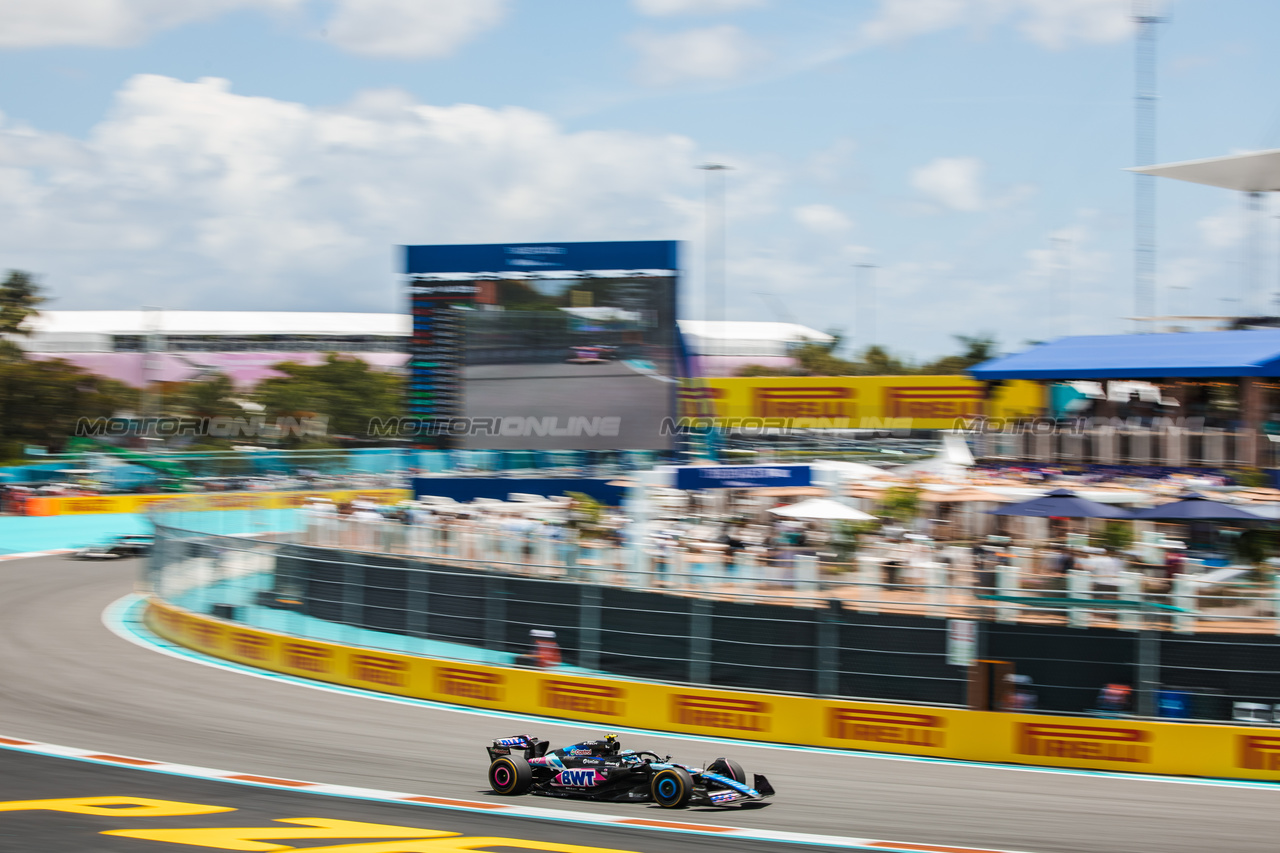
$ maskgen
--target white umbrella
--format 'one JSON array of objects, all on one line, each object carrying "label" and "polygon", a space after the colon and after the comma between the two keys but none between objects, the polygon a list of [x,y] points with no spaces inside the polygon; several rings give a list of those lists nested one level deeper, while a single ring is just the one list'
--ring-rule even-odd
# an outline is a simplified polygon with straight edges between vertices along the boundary
[{"label": "white umbrella", "polygon": [[839,460],[818,460],[814,462],[814,467],[822,468],[839,472],[850,478],[857,479],[874,479],[888,477],[889,473],[883,469],[864,463]]},{"label": "white umbrella", "polygon": [[791,518],[858,521],[875,520],[874,516],[850,507],[831,499],[821,498],[814,498],[788,506],[769,509],[770,513]]}]

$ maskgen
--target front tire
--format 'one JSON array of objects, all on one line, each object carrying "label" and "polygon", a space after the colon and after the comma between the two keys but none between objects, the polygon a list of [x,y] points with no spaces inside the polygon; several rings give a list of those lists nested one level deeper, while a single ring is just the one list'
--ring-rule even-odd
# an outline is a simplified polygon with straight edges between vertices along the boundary
[{"label": "front tire", "polygon": [[525,793],[533,782],[532,769],[526,759],[520,756],[510,755],[497,758],[491,763],[488,773],[489,784],[494,792],[501,795],[513,796]]},{"label": "front tire", "polygon": [[664,808],[683,808],[688,804],[692,796],[694,787],[692,778],[688,771],[678,767],[672,767],[660,771],[654,775],[651,781],[651,794],[654,801]]}]

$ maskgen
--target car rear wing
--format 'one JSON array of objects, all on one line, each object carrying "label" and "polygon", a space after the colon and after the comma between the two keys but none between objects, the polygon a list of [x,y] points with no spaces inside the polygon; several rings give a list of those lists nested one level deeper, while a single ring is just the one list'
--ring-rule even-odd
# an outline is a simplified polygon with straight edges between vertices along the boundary
[{"label": "car rear wing", "polygon": [[515,736],[495,739],[490,746],[486,748],[491,762],[495,760],[500,756],[509,755],[514,751],[522,752],[526,759],[541,757],[547,753],[549,742],[527,735]]}]

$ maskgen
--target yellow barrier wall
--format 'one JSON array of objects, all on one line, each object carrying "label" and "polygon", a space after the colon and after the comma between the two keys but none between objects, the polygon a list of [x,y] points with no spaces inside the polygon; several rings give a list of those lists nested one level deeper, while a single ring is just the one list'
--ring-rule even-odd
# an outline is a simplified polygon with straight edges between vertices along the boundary
[{"label": "yellow barrier wall", "polygon": [[195,614],[153,599],[144,618],[154,632],[171,641],[231,661],[290,675],[439,702],[569,719],[609,727],[628,727],[793,744],[913,754],[968,760],[1147,773],[1280,781],[1280,729],[997,713],[740,692],[459,663],[293,638]]},{"label": "yellow barrier wall", "polygon": [[358,497],[382,504],[393,504],[413,497],[412,491],[399,489],[365,489],[359,490],[324,491],[240,492],[173,494],[117,495],[82,497],[49,497],[27,498],[26,515],[37,516],[130,513],[159,509],[174,511],[204,511],[236,509],[276,509],[302,506],[310,497],[325,497],[336,503],[350,502]]},{"label": "yellow barrier wall", "polygon": [[964,376],[787,377],[715,378],[685,380],[679,393],[681,417],[792,419],[792,428],[897,428],[942,429],[956,428],[958,420],[978,415],[990,418],[1030,418],[1042,415],[1046,402],[1043,388],[1036,382],[1012,381],[994,388],[990,399],[985,398],[984,384]]}]

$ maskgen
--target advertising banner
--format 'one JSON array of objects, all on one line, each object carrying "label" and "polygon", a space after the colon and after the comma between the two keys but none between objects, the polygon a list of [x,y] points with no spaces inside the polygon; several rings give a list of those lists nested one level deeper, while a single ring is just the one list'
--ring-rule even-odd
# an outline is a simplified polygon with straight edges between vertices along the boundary
[{"label": "advertising banner", "polygon": [[772,742],[992,762],[1142,773],[1280,781],[1280,738],[1273,729],[1211,724],[1146,722],[1122,718],[1063,717],[852,701],[783,694],[761,694],[651,682],[635,682],[554,670],[523,669],[433,659],[294,638],[192,613],[153,599],[144,618],[149,627],[163,638],[215,656],[277,672],[422,699],[614,726]]},{"label": "advertising banner", "polygon": [[419,245],[404,247],[404,269],[407,274],[474,274],[511,272],[580,271],[635,271],[639,270],[672,271],[678,269],[677,251],[678,243],[674,241],[618,241],[614,242],[578,242],[554,243]]},{"label": "advertising banner", "polygon": [[747,488],[793,486],[807,486],[811,484],[811,468],[807,465],[715,466],[681,466],[676,469],[675,488],[685,490],[729,488]]},{"label": "advertising banner", "polygon": [[404,489],[261,492],[230,492],[170,494],[120,495],[73,497],[42,497],[26,498],[25,515],[36,516],[139,513],[151,510],[184,511],[202,511],[297,508],[304,505],[310,497],[326,498],[336,504],[349,503],[359,498],[386,505],[413,498],[412,491]]},{"label": "advertising banner", "polygon": [[1001,419],[1035,418],[1044,412],[1043,390],[1037,383],[1021,381],[1007,383],[987,391],[982,383],[963,376],[868,376],[864,377],[771,377],[687,379],[681,386],[678,413],[681,418],[757,419],[775,423],[781,421],[794,428],[859,429],[953,429],[974,418]]}]

